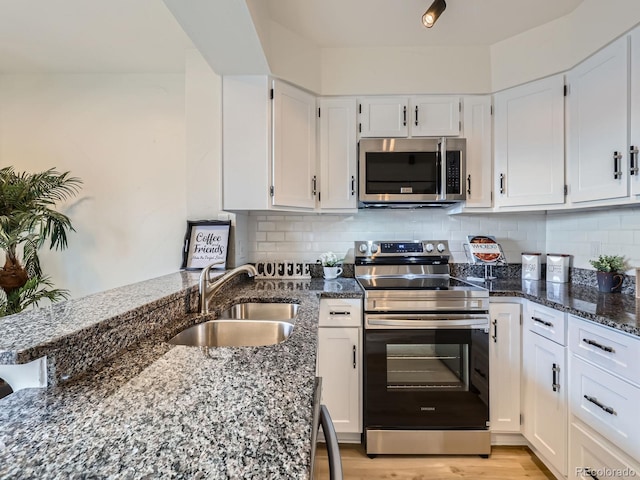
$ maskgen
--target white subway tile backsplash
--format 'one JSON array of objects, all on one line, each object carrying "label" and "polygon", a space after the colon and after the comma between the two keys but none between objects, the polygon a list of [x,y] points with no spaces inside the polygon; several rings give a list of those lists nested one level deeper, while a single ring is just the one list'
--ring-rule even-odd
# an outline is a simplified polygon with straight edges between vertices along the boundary
[{"label": "white subway tile backsplash", "polygon": [[267,242],[282,242],[285,240],[285,236],[284,232],[280,231],[270,231],[266,232]]},{"label": "white subway tile backsplash", "polygon": [[419,210],[364,210],[348,215],[288,214],[279,212],[275,214],[263,213],[248,216],[248,236],[251,241],[248,245],[250,261],[285,259],[314,263],[323,252],[330,250],[341,256],[346,255],[356,240],[382,239],[399,240],[441,239],[449,241],[454,262],[466,262],[463,244],[469,235],[494,235],[504,246],[508,261],[519,263],[521,251],[540,249],[545,243],[545,214],[500,214],[499,219],[489,214],[452,216],[439,209]]},{"label": "white subway tile backsplash", "polygon": [[342,215],[336,214],[267,213],[249,214],[247,220],[247,248],[249,261],[270,260],[285,260],[315,262],[321,253],[330,250],[339,255],[345,255],[356,240],[382,239],[399,240],[442,239],[449,241],[454,262],[466,262],[463,244],[469,235],[493,235],[502,244],[509,262],[520,263],[522,251],[535,251],[543,253],[567,253],[574,256],[572,266],[592,269],[588,261],[593,258],[594,245],[599,247],[601,254],[623,254],[630,266],[640,266],[640,207],[590,212],[554,212],[547,215],[536,213],[460,215],[452,216],[440,209],[408,210],[362,210],[355,214]]}]

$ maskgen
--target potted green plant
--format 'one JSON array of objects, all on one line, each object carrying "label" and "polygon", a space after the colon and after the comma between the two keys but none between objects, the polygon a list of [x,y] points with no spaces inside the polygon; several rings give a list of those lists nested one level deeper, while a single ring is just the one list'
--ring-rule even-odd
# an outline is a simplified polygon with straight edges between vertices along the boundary
[{"label": "potted green plant", "polygon": [[343,269],[339,266],[343,260],[338,258],[336,254],[330,251],[324,253],[320,255],[320,261],[323,267],[323,274],[325,279],[335,279],[342,273]]},{"label": "potted green plant", "polygon": [[606,255],[601,255],[595,260],[589,260],[589,262],[596,270],[599,292],[616,293],[620,292],[624,280],[624,276],[621,272],[625,270],[625,262],[623,256],[615,255],[610,256]]},{"label": "potted green plant", "polygon": [[61,289],[55,289],[49,276],[43,274],[38,256],[38,251],[48,240],[50,249],[64,249],[67,245],[67,233],[74,230],[69,217],[55,210],[56,204],[74,196],[79,190],[81,180],[70,176],[69,172],[60,173],[53,169],[37,173],[15,172],[12,166],[0,169],[0,248],[4,251],[5,261],[4,265],[0,270],[0,316],[16,313],[32,305],[37,306],[42,299],[57,301],[68,297],[68,291]]}]

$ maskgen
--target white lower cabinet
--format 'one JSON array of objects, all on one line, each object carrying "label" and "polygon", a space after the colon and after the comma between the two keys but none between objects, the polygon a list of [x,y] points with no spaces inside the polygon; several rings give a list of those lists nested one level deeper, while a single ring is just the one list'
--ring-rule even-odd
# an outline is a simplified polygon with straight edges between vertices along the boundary
[{"label": "white lower cabinet", "polygon": [[362,304],[360,299],[321,299],[318,335],[318,376],[322,377],[322,404],[326,405],[333,421],[340,442],[360,442],[362,430],[362,347]]},{"label": "white lower cabinet", "polygon": [[596,432],[589,428],[586,424],[574,419],[570,426],[570,446],[568,479],[578,479],[591,480],[595,478],[600,480],[627,479],[640,477],[640,464],[614,447]]},{"label": "white lower cabinet", "polygon": [[489,376],[490,394],[490,428],[493,433],[520,433],[520,415],[521,411],[520,392],[521,348],[521,305],[517,303],[490,303],[490,321],[489,358],[490,372]]},{"label": "white lower cabinet", "polygon": [[640,351],[640,338],[617,331],[571,315],[569,319],[569,345],[571,377],[569,400],[570,426],[570,441],[569,478],[599,479],[640,477],[640,416],[637,411],[640,400],[640,375],[637,368]]},{"label": "white lower cabinet", "polygon": [[[558,343],[534,330],[532,326],[538,323],[532,318],[539,318],[529,311],[525,317],[523,336],[523,392],[524,396],[523,409],[523,434],[546,464],[560,474],[566,476],[567,472],[567,374],[566,349],[564,344]],[[556,313],[557,317],[554,321],[561,331],[565,331],[564,314],[541,306],[529,303],[537,309],[543,308]]]}]

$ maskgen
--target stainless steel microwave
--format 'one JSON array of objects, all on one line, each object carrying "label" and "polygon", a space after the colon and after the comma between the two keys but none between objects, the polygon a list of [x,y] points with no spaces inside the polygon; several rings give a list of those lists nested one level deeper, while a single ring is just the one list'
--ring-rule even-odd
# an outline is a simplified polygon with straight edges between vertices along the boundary
[{"label": "stainless steel microwave", "polygon": [[413,138],[409,139],[393,138],[371,138],[361,139],[359,143],[359,204],[360,208],[375,207],[405,207],[442,206],[465,200],[466,150],[466,140],[462,138],[446,138]]}]

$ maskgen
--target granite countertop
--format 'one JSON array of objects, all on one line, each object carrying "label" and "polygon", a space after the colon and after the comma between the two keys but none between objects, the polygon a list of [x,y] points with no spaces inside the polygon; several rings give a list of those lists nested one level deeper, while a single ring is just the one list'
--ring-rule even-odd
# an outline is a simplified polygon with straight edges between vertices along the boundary
[{"label": "granite countertop", "polygon": [[[199,348],[169,345],[166,341],[181,326],[198,323],[203,319],[196,314],[186,314],[170,328],[159,330],[122,350],[118,355],[69,380],[46,389],[24,389],[0,400],[0,479],[40,478],[44,479],[95,478],[203,478],[212,479],[245,478],[303,479],[309,476],[319,297],[359,298],[363,294],[354,279],[312,280],[251,280],[222,291],[216,299],[214,310],[226,308],[235,302],[263,300],[301,303],[292,334],[284,343],[265,347],[216,348],[209,358]],[[183,287],[193,288],[188,280]]]},{"label": "granite countertop", "polygon": [[640,303],[634,296],[618,293],[600,293],[597,288],[569,283],[555,283],[514,278],[492,280],[484,282],[470,282],[488,288],[492,297],[501,296],[509,296],[522,297],[550,307],[560,311],[564,311],[595,322],[640,337]]}]

